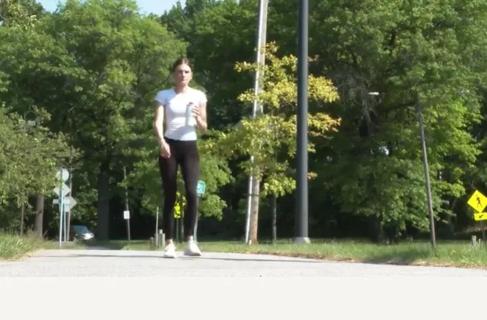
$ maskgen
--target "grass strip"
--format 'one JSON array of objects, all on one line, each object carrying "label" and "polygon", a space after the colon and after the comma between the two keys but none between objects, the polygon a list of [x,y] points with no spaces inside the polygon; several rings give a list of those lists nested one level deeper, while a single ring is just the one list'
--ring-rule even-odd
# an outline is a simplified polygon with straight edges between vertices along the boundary
[{"label": "grass strip", "polygon": [[[275,243],[262,241],[258,244],[249,246],[240,241],[200,241],[199,245],[203,252],[219,252],[268,254],[329,260],[384,264],[419,265],[462,267],[487,269],[487,246],[483,244],[473,245],[467,241],[438,241],[436,250],[433,250],[429,242],[425,241],[407,241],[394,244],[378,244],[360,240],[348,240],[312,239],[311,244],[296,244],[291,240],[280,240]],[[0,233],[0,259],[13,259],[40,248],[59,248],[56,241],[43,241],[31,236],[22,237]],[[155,248],[149,240],[133,240],[129,242],[125,240],[100,241],[77,243],[68,243],[63,245],[62,249],[92,247],[116,250],[162,250],[162,248]],[[177,243],[178,250],[184,250],[184,243]]]},{"label": "grass strip", "polygon": [[33,237],[22,237],[15,235],[10,234],[0,233],[0,258],[6,259],[10,259],[17,258],[29,252],[34,250],[40,246],[42,241],[38,240]]}]

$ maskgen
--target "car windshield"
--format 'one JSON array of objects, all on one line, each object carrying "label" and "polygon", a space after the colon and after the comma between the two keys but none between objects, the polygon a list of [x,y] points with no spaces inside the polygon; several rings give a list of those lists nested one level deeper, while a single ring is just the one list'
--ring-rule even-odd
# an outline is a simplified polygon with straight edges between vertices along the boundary
[{"label": "car windshield", "polygon": [[75,232],[80,233],[86,233],[90,232],[88,228],[84,225],[74,225],[72,226]]}]

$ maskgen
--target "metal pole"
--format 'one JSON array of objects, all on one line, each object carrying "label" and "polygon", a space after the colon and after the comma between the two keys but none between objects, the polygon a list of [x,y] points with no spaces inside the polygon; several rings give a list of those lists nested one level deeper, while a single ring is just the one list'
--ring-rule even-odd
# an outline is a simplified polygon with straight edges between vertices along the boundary
[{"label": "metal pole", "polygon": [[425,179],[427,198],[427,204],[430,221],[431,242],[433,249],[436,249],[435,224],[434,221],[434,217],[432,203],[432,196],[429,169],[427,154],[427,150],[425,138],[424,127],[424,120],[419,100],[416,104],[416,109],[418,117],[420,130],[420,135],[422,150]]},{"label": "metal pole", "polygon": [[[256,97],[262,92],[263,88],[263,68],[265,64],[265,54],[267,22],[268,0],[260,0],[259,11],[258,33],[256,57],[257,67],[254,86],[254,90]],[[263,114],[263,108],[261,102],[256,99],[255,98],[253,106],[253,112],[252,117],[255,118],[259,114]]]},{"label": "metal pole", "polygon": [[62,245],[63,228],[63,224],[64,226],[63,219],[64,203],[63,184],[62,173],[62,169],[60,169],[59,174],[59,179],[60,183],[59,190],[59,203],[58,201],[60,218],[59,223],[59,247],[63,246]]},{"label": "metal pole", "polygon": [[[130,223],[130,215],[127,220],[126,218],[127,232],[127,238],[129,242],[131,240]],[[129,211],[128,194],[128,189],[126,185],[125,188],[125,210],[128,211]],[[126,168],[125,166],[123,167],[124,173],[124,180],[126,180]]]},{"label": "metal pole", "polygon": [[308,107],[308,15],[309,9],[308,4],[308,0],[300,0],[299,15],[298,61],[298,94],[297,117],[297,175],[296,179],[297,183],[297,205],[295,219],[295,243],[309,243],[308,230],[308,183],[307,179],[308,169],[308,156],[307,152],[308,144],[308,136],[307,138],[308,129],[307,119]]},{"label": "metal pole", "polygon": [[[72,208],[70,203],[70,207],[68,211],[67,210],[66,227],[66,233],[67,237],[66,240],[69,241],[70,239],[71,222]],[[71,196],[72,198],[73,196],[73,192],[72,175],[73,177],[72,170],[73,170],[71,166],[70,170],[69,181],[69,185]],[[72,148],[70,151],[71,152]]]},{"label": "metal pole", "polygon": [[64,242],[67,242],[69,240],[68,237],[67,231],[68,219],[68,212],[66,206],[66,204],[62,204],[64,205],[63,211],[64,215],[64,231],[63,229],[64,237]]},{"label": "metal pole", "polygon": [[[247,209],[246,215],[245,236],[245,243],[249,243],[250,216],[251,212],[252,200],[252,195],[253,179],[253,175],[251,174],[249,178],[248,188]],[[254,158],[252,155],[250,160],[252,164],[254,162]]]},{"label": "metal pole", "polygon": [[[68,226],[68,214],[70,210],[69,208],[66,208],[66,204],[63,203],[64,225],[64,231],[63,229],[64,235],[64,242],[68,242],[69,241]],[[68,192],[72,194],[72,191],[71,186],[72,188],[71,182],[71,174],[68,170],[69,174],[69,178],[70,182],[69,181],[70,187],[69,185],[70,191]],[[66,196],[68,195],[67,193]]]},{"label": "metal pole", "polygon": [[159,212],[159,207],[157,207],[156,212],[156,218],[155,235],[155,247],[158,248],[159,246],[159,235],[158,228],[159,222],[158,224]]},{"label": "metal pole", "polygon": [[198,209],[196,213],[195,226],[194,224],[193,237],[194,241],[198,242],[197,237],[198,226],[199,214],[199,205],[200,197],[198,194],[197,201],[197,207]]},{"label": "metal pole", "polygon": [[[255,76],[254,89],[255,96],[258,96],[262,92],[263,78],[263,70],[262,68],[265,64],[265,54],[266,36],[267,22],[268,0],[260,0],[259,5],[258,33],[257,42],[257,49],[256,58],[257,68]],[[245,239],[245,243],[249,243],[249,236],[251,209],[254,203],[254,197],[259,196],[253,194],[254,184],[259,182],[251,173],[249,178],[246,220]],[[257,115],[263,113],[263,107],[259,100],[255,98],[253,106],[252,118],[256,118]],[[254,162],[254,158],[252,155],[250,160],[253,165]]]}]

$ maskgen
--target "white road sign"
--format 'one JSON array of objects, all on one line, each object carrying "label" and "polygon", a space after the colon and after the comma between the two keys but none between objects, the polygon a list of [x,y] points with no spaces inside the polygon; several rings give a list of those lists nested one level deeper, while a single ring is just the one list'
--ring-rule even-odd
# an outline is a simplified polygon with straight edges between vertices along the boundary
[{"label": "white road sign", "polygon": [[74,197],[69,196],[64,198],[63,203],[65,206],[67,210],[71,210],[77,203],[77,202]]},{"label": "white road sign", "polygon": [[67,185],[63,183],[61,187],[58,187],[60,186],[54,188],[53,191],[58,196],[60,196],[60,189],[62,189],[62,192],[63,196],[66,196],[71,190]]},{"label": "white road sign", "polygon": [[67,181],[69,177],[69,171],[67,169],[63,168],[62,168],[56,173],[56,177],[58,180]]}]

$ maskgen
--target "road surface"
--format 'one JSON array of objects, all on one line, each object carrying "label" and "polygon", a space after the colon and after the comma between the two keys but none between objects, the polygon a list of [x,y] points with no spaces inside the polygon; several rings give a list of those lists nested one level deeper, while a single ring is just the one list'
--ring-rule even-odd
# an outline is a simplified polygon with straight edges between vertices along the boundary
[{"label": "road surface", "polygon": [[200,258],[181,256],[175,259],[163,259],[159,251],[75,250],[43,250],[16,261],[0,261],[0,319],[82,319],[87,320],[110,319],[159,319],[176,317],[180,319],[307,319],[464,319],[483,315],[482,305],[487,287],[487,270],[347,263],[266,255],[206,253]]}]

